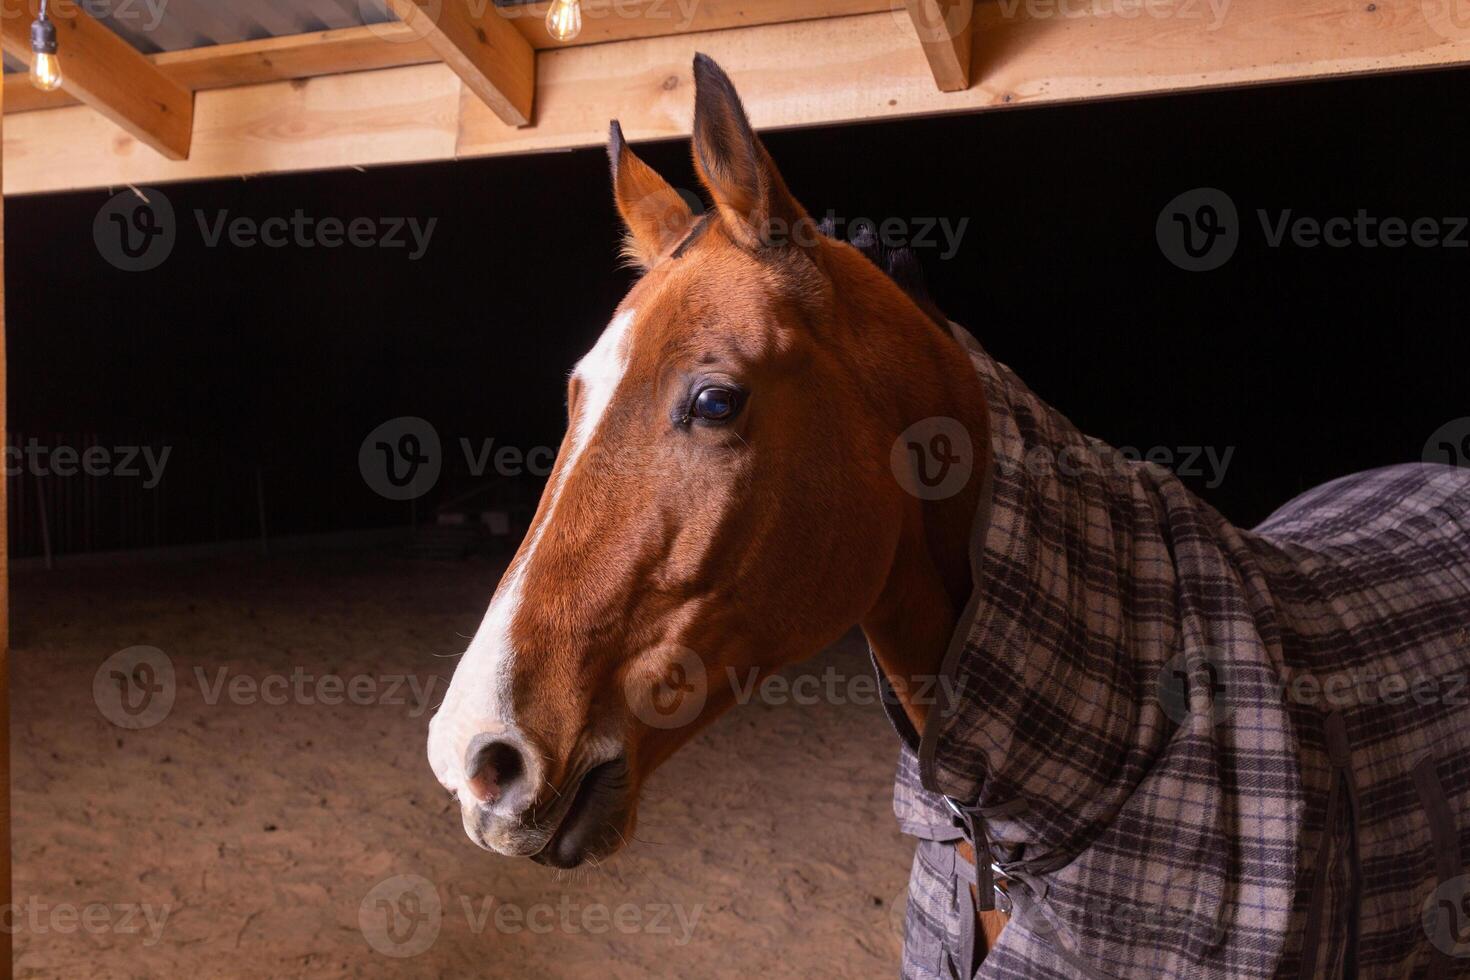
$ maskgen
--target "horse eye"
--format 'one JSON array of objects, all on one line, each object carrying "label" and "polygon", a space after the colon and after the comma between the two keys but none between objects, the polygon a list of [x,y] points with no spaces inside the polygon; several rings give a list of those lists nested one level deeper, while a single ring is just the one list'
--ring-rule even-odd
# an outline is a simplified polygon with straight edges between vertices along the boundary
[{"label": "horse eye", "polygon": [[728,388],[712,386],[701,390],[695,397],[690,414],[696,418],[710,422],[726,421],[735,415],[738,408],[738,396],[736,392]]}]

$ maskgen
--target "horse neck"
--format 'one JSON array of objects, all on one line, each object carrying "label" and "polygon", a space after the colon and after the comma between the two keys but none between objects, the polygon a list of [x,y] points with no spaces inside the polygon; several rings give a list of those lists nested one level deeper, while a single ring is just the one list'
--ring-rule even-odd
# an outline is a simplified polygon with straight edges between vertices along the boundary
[{"label": "horse neck", "polygon": [[966,352],[945,328],[940,328],[903,296],[886,311],[890,319],[875,324],[869,307],[866,339],[873,343],[878,364],[870,368],[883,378],[891,429],[895,436],[917,421],[938,416],[956,420],[969,429],[974,458],[971,476],[961,491],[942,500],[926,501],[904,494],[900,535],[880,597],[860,623],[878,663],[915,728],[921,732],[942,661],[972,589],[969,558],[971,529],[980,491],[981,475],[989,465],[989,426],[981,384]]}]

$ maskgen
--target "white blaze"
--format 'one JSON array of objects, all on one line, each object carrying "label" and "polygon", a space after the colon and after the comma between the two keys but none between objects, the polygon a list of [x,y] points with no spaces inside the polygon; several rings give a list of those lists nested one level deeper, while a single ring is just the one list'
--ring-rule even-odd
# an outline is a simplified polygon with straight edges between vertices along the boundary
[{"label": "white blaze", "polygon": [[[437,778],[448,787],[465,792],[462,752],[472,737],[484,731],[517,731],[511,697],[512,668],[516,654],[509,636],[522,599],[525,569],[531,564],[545,527],[553,520],[562,489],[578,463],[586,446],[593,440],[627,367],[634,310],[628,309],[617,315],[572,372],[582,385],[576,416],[571,422],[564,455],[546,492],[549,496],[542,520],[531,530],[529,538],[501,582],[481,624],[457,668],[442,707],[430,724],[429,757]],[[528,760],[529,777],[539,781],[540,759]]]}]

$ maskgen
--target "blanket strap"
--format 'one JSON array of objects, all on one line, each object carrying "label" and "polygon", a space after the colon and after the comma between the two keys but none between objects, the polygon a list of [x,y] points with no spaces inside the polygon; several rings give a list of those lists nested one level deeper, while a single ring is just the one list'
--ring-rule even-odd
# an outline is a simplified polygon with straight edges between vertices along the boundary
[{"label": "blanket strap", "polygon": [[970,980],[978,968],[976,927],[979,912],[996,910],[998,902],[1003,911],[1010,912],[1010,898],[996,882],[1006,880],[1007,875],[994,861],[984,818],[977,806],[966,806],[945,795],[944,800],[951,813],[954,824],[961,831],[965,843],[969,844],[974,853],[973,880],[970,876],[968,862],[957,861],[955,880],[955,903],[960,912],[960,946],[957,957],[950,957],[951,974]]},{"label": "blanket strap", "polygon": [[1346,854],[1352,879],[1344,924],[1348,932],[1344,967],[1346,976],[1356,976],[1356,943],[1360,911],[1359,876],[1355,836],[1358,823],[1358,802],[1351,757],[1351,746],[1343,717],[1338,711],[1324,717],[1323,729],[1324,741],[1329,761],[1331,782],[1327,798],[1322,839],[1318,849],[1316,869],[1305,925],[1300,970],[1301,980],[1314,980],[1322,945],[1327,938],[1323,935],[1327,901],[1329,857],[1339,857],[1333,839],[1339,825],[1346,817],[1347,827]]},{"label": "blanket strap", "polygon": [[[1421,759],[1411,770],[1412,779],[1429,824],[1432,843],[1435,850],[1436,884],[1440,888],[1460,875],[1461,867],[1459,838],[1455,820],[1438,773],[1435,757],[1431,754]],[[1428,980],[1447,980],[1455,964],[1454,957],[1444,950],[1436,949],[1432,952]]]}]

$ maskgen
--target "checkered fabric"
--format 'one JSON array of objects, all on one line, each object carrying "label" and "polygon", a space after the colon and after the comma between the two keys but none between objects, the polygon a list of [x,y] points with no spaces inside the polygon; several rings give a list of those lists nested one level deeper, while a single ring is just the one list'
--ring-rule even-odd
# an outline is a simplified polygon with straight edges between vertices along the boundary
[{"label": "checkered fabric", "polygon": [[[964,949],[973,868],[956,859],[954,843],[964,832],[942,797],[964,803],[1006,876],[1014,917],[975,976],[1009,980],[1088,978],[1439,978],[1470,975],[1470,900],[1463,900],[1470,829],[1470,470],[1414,464],[1349,476],[1306,493],[1251,532],[1234,527],[1160,466],[1132,461],[1078,431],[956,327],[989,396],[995,464],[972,544],[976,591],[943,666],[955,700],[932,710],[922,738],[901,751],[894,807],[904,830],[920,839],[911,876],[903,966],[904,978],[967,977]],[[1446,893],[1461,906],[1450,921],[1425,916]]]}]

